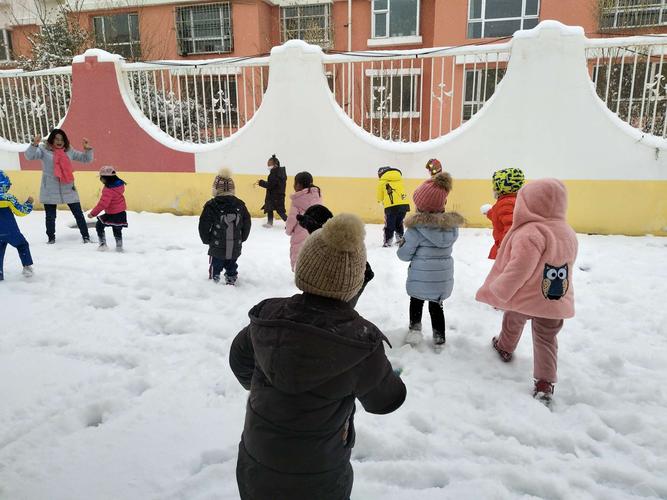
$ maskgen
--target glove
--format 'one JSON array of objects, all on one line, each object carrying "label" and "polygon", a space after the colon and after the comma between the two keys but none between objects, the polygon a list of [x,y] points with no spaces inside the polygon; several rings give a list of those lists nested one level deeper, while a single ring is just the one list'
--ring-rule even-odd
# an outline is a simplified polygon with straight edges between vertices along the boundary
[{"label": "glove", "polygon": [[393,372],[396,376],[400,377],[403,371],[403,369],[401,368],[395,368],[394,370],[393,368]]},{"label": "glove", "polygon": [[481,214],[486,215],[488,212],[492,207],[492,205],[490,204],[485,204],[481,206],[480,209]]}]

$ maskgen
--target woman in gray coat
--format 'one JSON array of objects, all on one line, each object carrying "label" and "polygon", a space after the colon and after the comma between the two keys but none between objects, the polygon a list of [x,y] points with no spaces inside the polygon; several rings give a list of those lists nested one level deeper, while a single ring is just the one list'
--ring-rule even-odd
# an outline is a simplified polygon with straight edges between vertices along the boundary
[{"label": "woman in gray coat", "polygon": [[71,148],[68,137],[62,129],[53,129],[49,135],[45,144],[40,144],[41,136],[37,135],[24,153],[26,160],[42,160],[42,175],[40,193],[40,202],[44,205],[46,216],[46,230],[49,245],[55,243],[55,225],[57,205],[67,204],[75,218],[84,243],[89,243],[90,239],[87,225],[82,210],[78,193],[74,184],[71,161],[89,163],[93,161],[93,151],[89,144],[87,139],[83,139],[83,152]]},{"label": "woman in gray coat", "polygon": [[447,196],[451,189],[451,176],[441,172],[418,187],[412,196],[418,211],[405,220],[406,231],[397,253],[401,260],[410,262],[406,287],[410,300],[410,317],[409,332],[405,342],[416,344],[422,340],[421,327],[421,320],[424,301],[428,301],[433,333],[434,344],[437,346],[445,343],[445,322],[442,302],[451,295],[453,288],[453,270],[452,247],[458,236],[458,227],[464,224],[464,218],[456,212],[445,213],[444,208]]}]

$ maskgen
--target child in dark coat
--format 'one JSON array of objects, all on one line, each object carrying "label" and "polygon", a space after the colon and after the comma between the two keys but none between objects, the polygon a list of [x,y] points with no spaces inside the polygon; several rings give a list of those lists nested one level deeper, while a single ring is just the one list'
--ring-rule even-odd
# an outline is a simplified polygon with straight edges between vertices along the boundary
[{"label": "child in dark coat", "polygon": [[[87,217],[92,218],[97,217],[96,230],[98,237],[100,251],[107,248],[106,242],[105,227],[112,227],[112,231],[115,239],[116,247],[116,251],[122,252],[123,248],[122,233],[122,229],[128,227],[126,209],[127,207],[124,195],[125,187],[125,182],[117,176],[113,167],[109,166],[103,166],[100,170],[100,180],[104,185],[100,199],[98,203],[91,211]],[[104,210],[104,214],[99,214]]]},{"label": "child in dark coat", "polygon": [[294,283],[305,293],[286,298],[272,298],[263,301],[250,310],[250,324],[236,336],[230,350],[230,365],[241,386],[250,391],[236,469],[237,481],[241,500],[348,500],[352,491],[353,473],[350,459],[355,440],[354,415],[357,398],[366,411],[377,414],[390,414],[402,405],[406,396],[406,387],[395,372],[385,354],[383,344],[386,338],[377,327],[358,315],[349,303],[363,285],[366,257],[363,222],[352,214],[342,214],[333,218],[307,238],[297,260]]},{"label": "child in dark coat", "polygon": [[23,275],[30,278],[33,274],[32,261],[29,245],[25,238],[21,233],[15,219],[15,215],[21,217],[29,214],[33,208],[33,198],[29,196],[24,204],[18,202],[17,198],[8,192],[11,186],[11,182],[7,175],[0,169],[0,281],[4,280],[3,266],[4,260],[4,256],[7,244],[14,246],[17,250],[23,266]]},{"label": "child in dark coat", "polygon": [[287,221],[287,216],[285,208],[285,198],[287,177],[285,168],[281,166],[279,160],[274,153],[267,162],[267,166],[270,170],[267,180],[259,180],[254,184],[266,189],[265,202],[262,209],[267,215],[267,223],[263,226],[269,228],[273,226],[273,212],[276,211],[283,221]]},{"label": "child in dark coat", "polygon": [[[328,208],[322,205],[313,205],[306,210],[304,214],[296,216],[298,223],[311,234],[322,227],[327,220],[333,218],[333,215]],[[367,284],[374,278],[374,273],[370,265],[367,260],[364,275],[364,279],[363,284],[356,296],[349,301],[353,308],[357,306],[356,305]]]},{"label": "child in dark coat", "polygon": [[209,245],[210,264],[209,269],[209,278],[218,284],[223,268],[225,272],[225,283],[232,286],[237,282],[238,270],[237,259],[241,256],[242,243],[246,241],[249,235],[251,227],[251,218],[244,202],[236,197],[234,182],[228,169],[221,169],[214,181],[212,189],[214,197],[205,204],[199,222],[199,234],[203,243]]}]

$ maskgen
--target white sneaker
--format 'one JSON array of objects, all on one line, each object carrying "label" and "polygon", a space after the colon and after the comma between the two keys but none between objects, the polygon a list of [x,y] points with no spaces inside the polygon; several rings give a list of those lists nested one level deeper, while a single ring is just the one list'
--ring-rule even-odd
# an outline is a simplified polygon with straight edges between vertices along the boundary
[{"label": "white sneaker", "polygon": [[406,337],[405,341],[407,344],[415,346],[422,342],[423,338],[422,332],[418,330],[409,330],[409,331]]},{"label": "white sneaker", "polygon": [[31,265],[28,266],[24,266],[22,272],[22,274],[23,276],[28,278],[33,276],[35,274]]}]

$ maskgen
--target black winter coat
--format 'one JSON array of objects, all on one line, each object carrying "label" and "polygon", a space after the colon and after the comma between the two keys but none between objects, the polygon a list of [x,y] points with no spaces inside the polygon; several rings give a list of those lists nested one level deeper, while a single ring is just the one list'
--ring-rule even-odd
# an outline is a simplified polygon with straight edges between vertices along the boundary
[{"label": "black winter coat", "polygon": [[251,227],[251,217],[243,201],[231,195],[218,196],[208,201],[204,206],[199,222],[199,232],[202,242],[209,245],[208,255],[225,260],[236,259],[241,255],[242,242],[246,241],[249,235]]},{"label": "black winter coat", "polygon": [[406,387],[394,372],[385,354],[383,344],[386,338],[376,326],[359,316],[348,303],[309,294],[302,294],[287,298],[267,299],[250,310],[250,324],[237,335],[230,348],[230,365],[240,383],[250,391],[237,468],[237,480],[242,499],[336,500],[349,499],[352,486],[351,451],[355,441],[354,423],[355,399],[359,399],[366,411],[378,414],[390,413],[401,406],[406,396]]},{"label": "black winter coat", "polygon": [[270,171],[267,180],[260,180],[258,185],[266,189],[265,202],[262,210],[266,213],[272,211],[285,212],[285,199],[287,176],[285,167],[273,167]]}]

